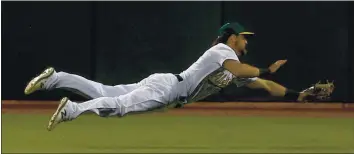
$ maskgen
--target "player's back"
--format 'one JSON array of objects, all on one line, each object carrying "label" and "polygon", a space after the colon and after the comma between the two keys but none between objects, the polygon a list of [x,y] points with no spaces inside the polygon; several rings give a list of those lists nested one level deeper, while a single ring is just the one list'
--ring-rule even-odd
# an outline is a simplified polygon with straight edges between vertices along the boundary
[{"label": "player's back", "polygon": [[236,53],[228,46],[224,44],[220,43],[209,49],[195,62],[186,70],[180,73],[181,77],[186,81],[185,87],[187,94],[185,95],[189,96],[196,90],[198,90],[200,83],[206,78],[208,78],[217,85],[224,84],[229,84],[234,77],[233,74],[226,70],[222,66],[224,60],[229,59],[238,60]]}]

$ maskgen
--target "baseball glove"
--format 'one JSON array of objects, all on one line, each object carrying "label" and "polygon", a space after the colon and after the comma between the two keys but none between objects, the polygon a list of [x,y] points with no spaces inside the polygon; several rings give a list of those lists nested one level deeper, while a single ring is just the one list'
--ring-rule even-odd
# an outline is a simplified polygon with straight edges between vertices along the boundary
[{"label": "baseball glove", "polygon": [[306,98],[304,100],[305,102],[312,101],[326,101],[330,100],[331,96],[332,92],[333,93],[335,86],[334,87],[334,82],[329,82],[327,79],[327,83],[321,83],[321,81],[320,81],[312,86],[302,91],[304,93],[308,94]]}]

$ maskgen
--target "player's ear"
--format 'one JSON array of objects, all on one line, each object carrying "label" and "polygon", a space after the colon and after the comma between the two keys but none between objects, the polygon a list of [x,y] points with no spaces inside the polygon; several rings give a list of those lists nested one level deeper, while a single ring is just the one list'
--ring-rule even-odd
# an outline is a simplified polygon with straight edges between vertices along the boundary
[{"label": "player's ear", "polygon": [[235,34],[231,34],[230,39],[230,40],[235,41],[237,40],[237,36]]}]

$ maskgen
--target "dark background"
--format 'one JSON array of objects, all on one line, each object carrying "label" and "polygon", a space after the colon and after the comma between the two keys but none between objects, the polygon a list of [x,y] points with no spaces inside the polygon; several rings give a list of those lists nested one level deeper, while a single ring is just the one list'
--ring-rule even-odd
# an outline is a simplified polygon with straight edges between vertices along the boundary
[{"label": "dark background", "polygon": [[[50,92],[38,92],[28,96],[23,95],[24,89],[29,80],[40,73],[48,66],[53,66],[58,71],[70,72],[109,85],[122,84],[136,82],[153,73],[160,72],[178,73],[189,67],[208,48],[216,37],[218,28],[225,22],[237,21],[256,33],[256,37],[251,38],[248,45],[249,55],[240,59],[246,62],[259,67],[266,67],[279,59],[288,59],[288,63],[276,74],[269,79],[273,80],[287,87],[297,90],[302,90],[321,80],[334,80],[336,87],[332,101],[354,101],[354,95],[353,89],[354,63],[353,46],[351,42],[353,36],[354,20],[354,2],[204,2],[72,2],[13,2],[7,1],[2,4],[2,99],[58,99],[64,95],[80,99],[80,97],[64,91]],[[220,101],[253,100],[267,95],[262,91],[252,91],[246,88],[237,88],[233,85],[223,90],[220,94],[209,97],[208,101]]]}]

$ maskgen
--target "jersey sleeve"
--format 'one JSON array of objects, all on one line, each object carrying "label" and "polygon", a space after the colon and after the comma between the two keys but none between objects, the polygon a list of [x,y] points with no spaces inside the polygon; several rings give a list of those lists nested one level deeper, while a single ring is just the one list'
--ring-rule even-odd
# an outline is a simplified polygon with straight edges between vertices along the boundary
[{"label": "jersey sleeve", "polygon": [[259,78],[255,77],[252,77],[254,78],[235,78],[231,81],[238,87],[241,87],[252,82],[257,80]]},{"label": "jersey sleeve", "polygon": [[239,59],[234,51],[229,47],[225,45],[220,45],[222,44],[218,45],[215,49],[214,51],[213,49],[213,53],[212,55],[216,63],[217,63],[221,66],[222,66],[225,60],[229,59],[239,61]]}]

